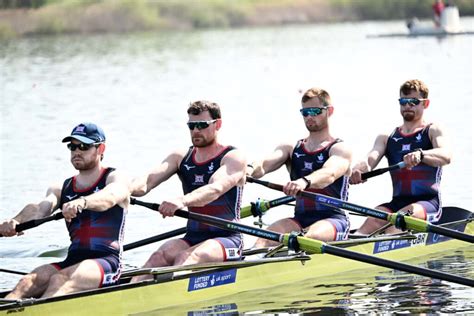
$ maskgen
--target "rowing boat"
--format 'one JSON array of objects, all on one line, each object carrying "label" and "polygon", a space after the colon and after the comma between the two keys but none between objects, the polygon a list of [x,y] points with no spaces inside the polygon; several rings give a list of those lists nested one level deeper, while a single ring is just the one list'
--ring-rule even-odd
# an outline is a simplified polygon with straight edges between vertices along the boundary
[{"label": "rowing boat", "polygon": [[[326,254],[307,255],[303,253],[235,262],[203,264],[181,267],[170,267],[150,269],[138,269],[125,272],[121,284],[101,289],[90,290],[48,299],[0,300],[0,315],[14,314],[23,315],[53,315],[64,314],[73,315],[96,314],[132,314],[152,312],[158,309],[169,309],[175,306],[213,300],[238,293],[275,288],[282,285],[311,280],[316,284],[322,279],[344,273],[360,273],[361,269],[367,273],[378,274],[383,268]],[[471,244],[432,233],[417,233],[407,235],[391,236],[381,239],[356,239],[342,243],[337,242],[332,245],[346,248],[356,252],[392,260],[405,261],[425,255],[472,246]],[[469,211],[453,207],[443,208],[443,215],[440,224],[456,230],[470,234],[474,233],[473,216]],[[131,275],[152,274],[155,279],[133,284],[127,282]],[[4,297],[7,293],[0,293],[0,297]]]}]

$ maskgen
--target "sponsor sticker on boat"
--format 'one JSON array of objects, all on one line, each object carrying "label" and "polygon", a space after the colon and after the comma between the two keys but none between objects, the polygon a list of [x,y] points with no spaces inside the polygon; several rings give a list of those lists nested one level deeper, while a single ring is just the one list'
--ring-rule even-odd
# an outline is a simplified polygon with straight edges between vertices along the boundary
[{"label": "sponsor sticker on boat", "polygon": [[235,283],[236,277],[236,268],[228,270],[203,274],[196,276],[190,278],[188,288],[188,292],[222,285],[231,283]]},{"label": "sponsor sticker on boat", "polygon": [[417,234],[413,235],[417,238],[408,240],[406,239],[384,241],[375,242],[373,254],[394,250],[409,247],[423,245],[426,243],[427,239],[427,234]]}]

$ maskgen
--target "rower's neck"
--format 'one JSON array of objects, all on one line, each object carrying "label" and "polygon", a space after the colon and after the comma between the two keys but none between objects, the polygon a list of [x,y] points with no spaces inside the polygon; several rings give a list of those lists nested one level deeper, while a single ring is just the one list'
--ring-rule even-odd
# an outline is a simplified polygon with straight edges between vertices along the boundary
[{"label": "rower's neck", "polygon": [[223,145],[216,142],[215,142],[205,147],[195,147],[195,154],[194,158],[197,162],[201,162],[206,161],[213,158],[219,154],[226,146]]},{"label": "rower's neck", "polygon": [[400,128],[400,131],[405,134],[410,134],[414,133],[419,130],[424,128],[426,125],[426,123],[422,120],[418,120],[420,121],[413,121],[407,122],[406,120]]},{"label": "rower's neck", "polygon": [[77,189],[82,189],[87,188],[91,186],[96,183],[100,176],[101,176],[104,169],[99,163],[98,165],[91,169],[85,170],[80,170],[79,173],[76,177],[75,185]]},{"label": "rower's neck", "polygon": [[331,142],[335,140],[334,139],[330,134],[328,130],[323,131],[315,132],[310,132],[310,134],[304,141],[305,149],[312,152],[325,147]]}]

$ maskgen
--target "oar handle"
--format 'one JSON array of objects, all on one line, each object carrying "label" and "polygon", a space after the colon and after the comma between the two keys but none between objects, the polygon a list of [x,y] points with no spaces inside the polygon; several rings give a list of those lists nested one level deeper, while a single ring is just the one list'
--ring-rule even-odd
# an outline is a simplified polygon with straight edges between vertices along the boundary
[{"label": "oar handle", "polygon": [[389,166],[385,168],[381,168],[377,169],[367,172],[361,174],[361,179],[364,180],[380,175],[392,170],[401,169],[405,167],[405,163],[403,161],[396,164]]},{"label": "oar handle", "polygon": [[[44,223],[51,221],[58,220],[64,218],[64,216],[62,212],[58,212],[50,216],[38,219],[32,220],[16,225],[15,230],[17,232],[21,232],[38,226]],[[1,238],[4,235],[0,235]]]}]

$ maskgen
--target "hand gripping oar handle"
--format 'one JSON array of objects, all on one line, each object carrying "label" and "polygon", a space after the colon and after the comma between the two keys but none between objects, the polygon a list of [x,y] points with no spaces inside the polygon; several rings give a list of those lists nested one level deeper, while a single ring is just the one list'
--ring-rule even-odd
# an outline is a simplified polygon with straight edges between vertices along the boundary
[{"label": "hand gripping oar handle", "polygon": [[389,166],[385,168],[381,168],[377,169],[367,172],[361,174],[361,179],[364,180],[383,174],[386,172],[398,169],[401,169],[405,167],[405,163],[403,161],[396,164]]},{"label": "hand gripping oar handle", "polygon": [[[343,209],[366,215],[384,220],[396,225],[403,224],[406,228],[421,232],[431,232],[471,243],[474,243],[474,236],[472,235],[436,225],[431,224],[421,219],[397,213],[390,213],[383,211],[369,208],[341,200],[333,197],[306,191],[301,191],[297,194],[300,196],[309,198],[317,201],[317,202],[330,207]],[[247,182],[251,182],[266,186],[272,189],[282,191],[284,186],[249,177],[247,177]]]},{"label": "hand gripping oar handle", "polygon": [[[238,232],[283,243],[287,246],[293,239],[292,243],[297,245],[301,249],[310,253],[325,253],[375,265],[430,277],[474,287],[474,280],[469,279],[447,273],[414,266],[372,256],[329,245],[321,241],[289,234],[282,234],[257,228],[207,215],[199,214],[182,210],[176,210],[175,215],[181,217],[195,220],[230,231]],[[131,204],[140,205],[154,210],[158,210],[160,204],[140,201],[135,199],[131,200]]]},{"label": "hand gripping oar handle", "polygon": [[[51,221],[58,220],[64,218],[63,212],[59,212],[49,216],[39,219],[32,220],[16,225],[15,230],[17,232],[21,232],[38,226],[44,223]],[[1,238],[4,235],[0,235]]]}]

